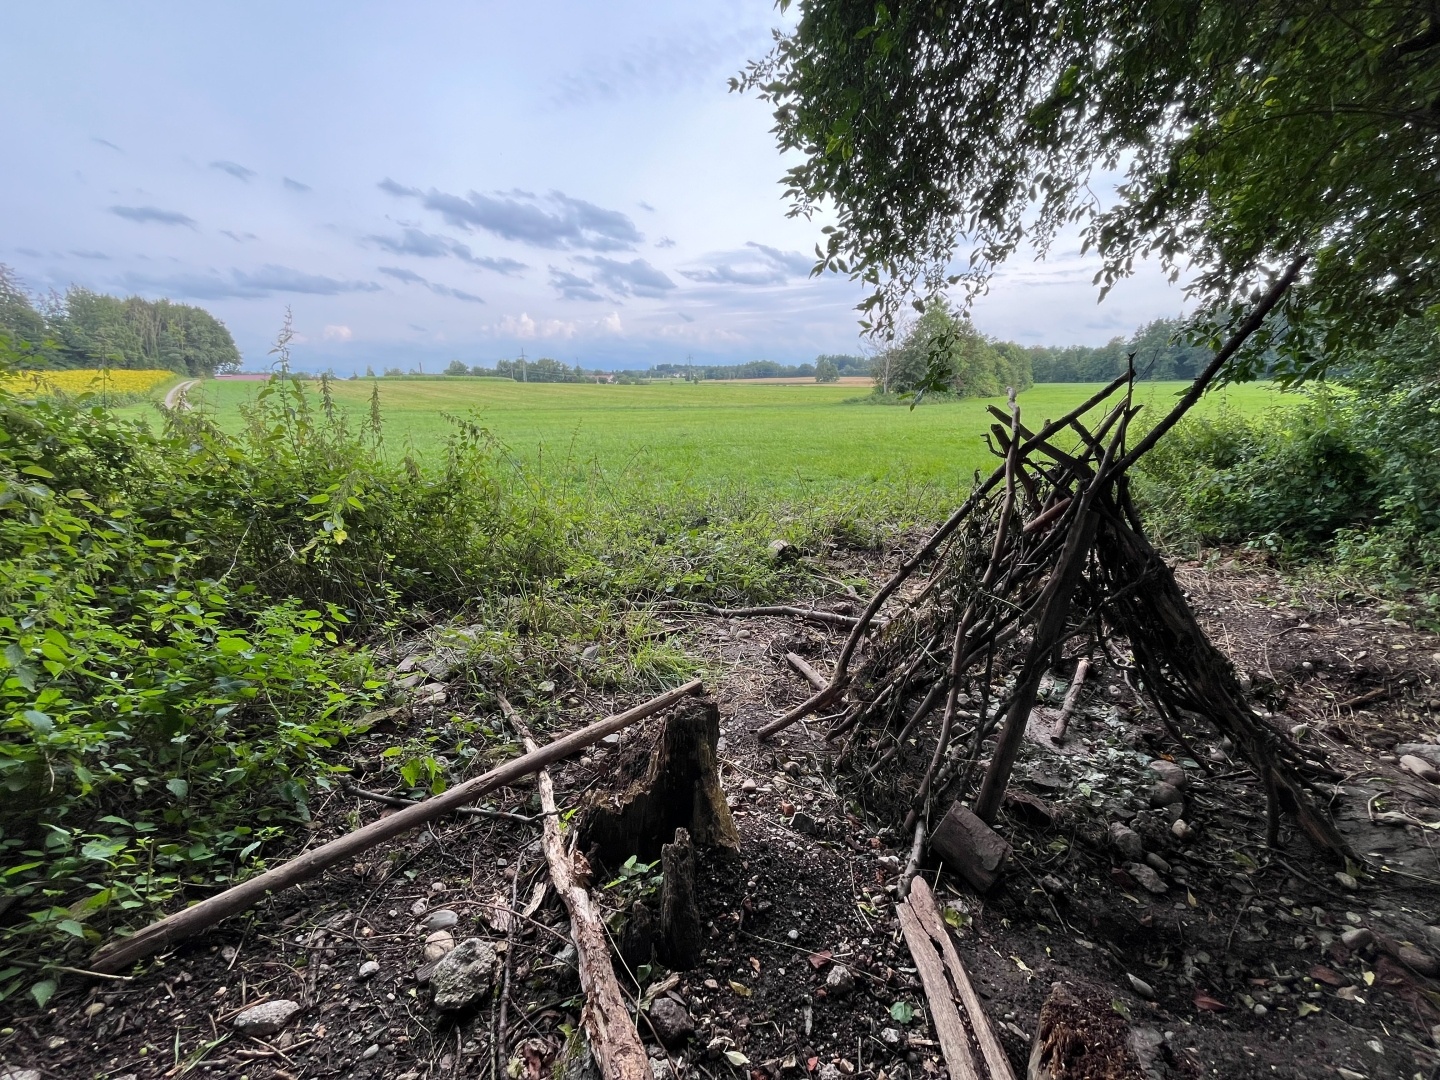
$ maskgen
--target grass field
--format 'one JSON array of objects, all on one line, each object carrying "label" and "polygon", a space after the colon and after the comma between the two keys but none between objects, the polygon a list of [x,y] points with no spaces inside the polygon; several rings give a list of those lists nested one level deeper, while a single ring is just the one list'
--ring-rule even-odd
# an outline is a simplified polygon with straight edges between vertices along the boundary
[{"label": "grass field", "polygon": [[[1004,405],[1002,398],[906,407],[855,404],[861,388],[847,386],[671,382],[634,386],[575,384],[525,384],[495,379],[379,380],[387,443],[395,450],[410,448],[421,461],[438,450],[451,426],[447,416],[477,417],[516,457],[546,477],[635,489],[664,485],[713,491],[731,488],[759,489],[786,500],[852,486],[883,485],[892,496],[908,487],[955,491],[978,468],[988,470],[994,462],[982,439],[991,421],[985,405]],[[259,391],[260,383],[207,381],[188,396],[226,428],[240,424],[239,407]],[[1062,413],[1097,389],[1088,385],[1048,383],[1021,394],[1022,415],[1031,425]],[[1267,385],[1247,385],[1209,395],[1201,409],[1257,412],[1279,403],[1282,395]],[[368,415],[372,381],[358,380],[333,383],[336,402],[359,422]],[[1142,383],[1141,396],[1158,412],[1185,383]]]}]

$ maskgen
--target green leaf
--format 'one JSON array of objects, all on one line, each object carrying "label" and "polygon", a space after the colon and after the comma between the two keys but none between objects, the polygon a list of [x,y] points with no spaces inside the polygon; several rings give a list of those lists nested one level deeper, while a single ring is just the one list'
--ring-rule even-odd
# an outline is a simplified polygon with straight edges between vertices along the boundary
[{"label": "green leaf", "polygon": [[908,1024],[913,1020],[916,1011],[913,1005],[904,1001],[897,1001],[890,1007],[890,1015],[897,1023]]},{"label": "green leaf", "polygon": [[58,987],[54,979],[45,979],[31,986],[30,993],[41,1009],[45,1008]]},{"label": "green leaf", "polygon": [[60,930],[77,938],[83,939],[85,935],[84,927],[78,922],[72,919],[65,919],[58,922],[55,926]]},{"label": "green leaf", "polygon": [[724,1052],[725,1059],[733,1066],[740,1067],[749,1065],[751,1061],[742,1053],[735,1050],[728,1050]]},{"label": "green leaf", "polygon": [[166,781],[166,788],[179,800],[184,800],[188,797],[189,791],[189,786],[186,780],[179,778],[172,778]]}]

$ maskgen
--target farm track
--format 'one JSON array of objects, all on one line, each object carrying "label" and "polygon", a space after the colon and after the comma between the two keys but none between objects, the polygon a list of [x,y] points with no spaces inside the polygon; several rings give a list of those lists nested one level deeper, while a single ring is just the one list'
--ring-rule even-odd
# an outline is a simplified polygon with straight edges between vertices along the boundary
[{"label": "farm track", "polygon": [[185,407],[185,397],[188,392],[199,384],[199,380],[192,379],[181,382],[166,393],[163,403],[165,407],[172,410]]}]

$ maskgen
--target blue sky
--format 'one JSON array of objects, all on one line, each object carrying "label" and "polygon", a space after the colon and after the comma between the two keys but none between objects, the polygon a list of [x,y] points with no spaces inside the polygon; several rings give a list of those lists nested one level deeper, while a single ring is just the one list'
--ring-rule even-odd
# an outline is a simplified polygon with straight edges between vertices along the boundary
[{"label": "blue sky", "polygon": [[[774,148],[764,104],[726,92],[725,80],[767,49],[779,17],[770,2],[558,3],[365,2],[83,3],[47,0],[0,13],[0,82],[8,105],[0,122],[8,162],[0,175],[0,254],[37,292],[78,283],[98,290],[199,302],[227,322],[251,367],[260,368],[288,304],[294,310],[298,365],[347,373],[369,365],[438,368],[454,358],[485,365],[522,350],[600,369],[674,361],[810,360],[819,352],[859,350],[853,282],[807,276],[822,222],[787,218],[778,181],[786,164]],[[1144,271],[1097,307],[1092,264],[1063,241],[1043,265],[1021,260],[1002,272],[973,314],[982,332],[1028,343],[1095,343],[1181,308],[1180,293]]]}]

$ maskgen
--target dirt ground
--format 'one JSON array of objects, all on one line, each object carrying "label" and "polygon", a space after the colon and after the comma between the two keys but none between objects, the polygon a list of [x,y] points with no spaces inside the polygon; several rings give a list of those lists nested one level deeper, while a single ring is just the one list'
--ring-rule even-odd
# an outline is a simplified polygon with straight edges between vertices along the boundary
[{"label": "dirt ground", "polygon": [[[1363,596],[1340,602],[1288,585],[1267,567],[1230,561],[1217,568],[1182,567],[1179,575],[1208,631],[1234,660],[1260,708],[1336,771],[1328,806],[1366,866],[1328,864],[1287,824],[1278,851],[1265,847],[1264,792],[1197,717],[1175,740],[1132,691],[1115,663],[1098,662],[1063,747],[1028,741],[1011,787],[1033,799],[1010,805],[999,825],[1014,858],[999,886],[978,897],[933,862],[924,868],[1017,1073],[1022,1076],[1040,1008],[1054,982],[1093,991],[1139,1032],[1148,1051],[1133,1074],[1160,1077],[1440,1077],[1440,926],[1440,788],[1401,770],[1397,749],[1440,759],[1440,639],[1406,625]],[[272,901],[118,980],[70,979],[46,1009],[0,1020],[0,1066],[49,1078],[353,1078],[540,1077],[559,1069],[566,1033],[579,1025],[581,1003],[561,906],[548,891],[536,824],[501,817],[456,817]],[[946,1075],[918,982],[895,921],[894,896],[907,845],[818,728],[801,725],[764,744],[752,732],[808,693],[781,657],[793,648],[827,672],[844,633],[784,619],[666,615],[683,646],[705,659],[722,718],[722,777],[742,843],[738,858],[702,853],[700,901],[708,941],[699,967],[673,974],[649,964],[625,975],[628,992],[649,1005],[667,998],[694,1019],[694,1038],[665,1051],[642,1019],[658,1077],[919,1080]],[[427,922],[499,947],[495,989],[476,1008],[440,1014],[422,983]],[[619,755],[647,750],[660,721],[651,720],[555,772],[562,808],[607,784]],[[372,801],[336,795],[320,812],[311,845],[390,811]],[[595,893],[607,908],[647,899],[651,872],[599,866]],[[231,1022],[245,1007],[282,998],[301,1006],[278,1035],[242,1036]],[[1157,757],[1184,770],[1180,833],[1171,808],[1151,809]],[[454,687],[443,707],[416,705],[394,722],[422,729],[472,707]],[[539,807],[531,785],[504,790],[489,807],[530,818]],[[830,574],[879,581],[888,568],[836,552]],[[558,731],[627,703],[587,697],[556,722]],[[1117,823],[1143,840],[1149,874],[1114,849]],[[1037,728],[1067,688],[1060,677],[1045,692]],[[379,730],[356,757],[374,760],[387,736]],[[511,897],[529,913],[503,928]],[[835,610],[854,603],[838,591],[820,603]]]}]

